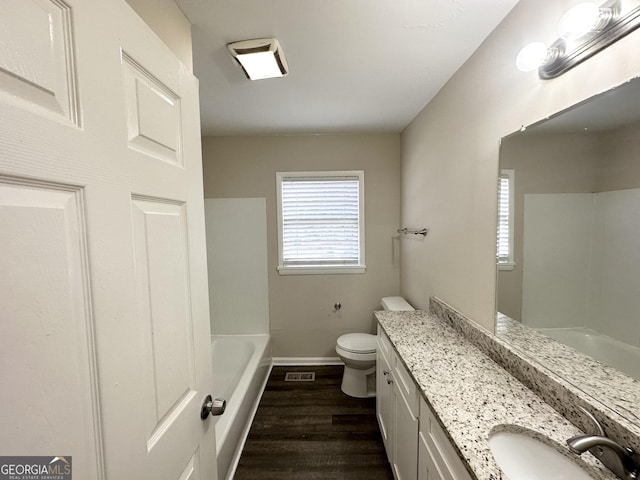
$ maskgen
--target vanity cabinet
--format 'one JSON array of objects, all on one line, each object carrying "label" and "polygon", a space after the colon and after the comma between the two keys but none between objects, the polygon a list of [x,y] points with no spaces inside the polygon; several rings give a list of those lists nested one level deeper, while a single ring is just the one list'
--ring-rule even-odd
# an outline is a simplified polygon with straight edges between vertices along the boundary
[{"label": "vanity cabinet", "polygon": [[472,480],[470,476],[444,431],[437,421],[433,412],[424,399],[420,397],[419,429],[418,448],[419,452],[418,473],[418,480]]},{"label": "vanity cabinet", "polygon": [[388,458],[393,470],[395,480],[417,480],[418,450],[418,420],[419,408],[418,391],[410,375],[394,352],[388,339],[383,332],[379,330],[378,339],[376,380],[377,391],[376,413]]},{"label": "vanity cabinet", "polygon": [[392,454],[392,433],[394,429],[394,415],[393,408],[394,404],[393,397],[393,387],[390,363],[388,359],[382,352],[379,343],[376,356],[377,360],[376,375],[376,415],[387,456],[391,462]]},{"label": "vanity cabinet", "polygon": [[382,330],[378,327],[378,337],[376,383],[377,392],[376,405],[376,415],[387,455],[396,480],[472,480],[429,406],[421,396],[411,376],[394,350],[389,340]]}]

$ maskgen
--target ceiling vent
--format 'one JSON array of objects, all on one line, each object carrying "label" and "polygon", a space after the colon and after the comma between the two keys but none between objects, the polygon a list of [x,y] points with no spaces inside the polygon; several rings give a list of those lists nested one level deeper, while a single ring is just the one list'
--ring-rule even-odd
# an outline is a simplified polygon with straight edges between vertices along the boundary
[{"label": "ceiling vent", "polygon": [[270,78],[282,77],[288,75],[288,66],[282,49],[277,39],[273,38],[240,41],[228,44],[227,47],[232,55],[242,68],[246,76],[251,80],[256,80]]}]

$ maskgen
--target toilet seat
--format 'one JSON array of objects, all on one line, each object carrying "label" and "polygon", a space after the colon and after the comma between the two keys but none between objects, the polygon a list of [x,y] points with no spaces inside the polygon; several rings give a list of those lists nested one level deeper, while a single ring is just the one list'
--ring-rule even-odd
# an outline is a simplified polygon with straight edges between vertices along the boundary
[{"label": "toilet seat", "polygon": [[364,333],[351,333],[342,335],[338,338],[337,343],[338,347],[347,352],[358,354],[370,354],[376,352],[377,344],[377,337],[378,336]]}]

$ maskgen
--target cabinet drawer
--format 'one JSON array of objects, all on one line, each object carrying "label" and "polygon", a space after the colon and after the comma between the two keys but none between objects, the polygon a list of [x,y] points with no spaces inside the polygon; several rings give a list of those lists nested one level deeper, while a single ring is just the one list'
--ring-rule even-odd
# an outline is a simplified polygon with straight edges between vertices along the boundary
[{"label": "cabinet drawer", "polygon": [[420,436],[431,458],[432,463],[436,466],[440,476],[446,480],[472,480],[457,452],[442,428],[438,423],[432,411],[425,401],[421,397],[420,402]]},{"label": "cabinet drawer", "polygon": [[380,326],[378,326],[378,340],[377,338],[378,349],[383,355],[391,367],[392,353],[392,347],[390,341]]}]

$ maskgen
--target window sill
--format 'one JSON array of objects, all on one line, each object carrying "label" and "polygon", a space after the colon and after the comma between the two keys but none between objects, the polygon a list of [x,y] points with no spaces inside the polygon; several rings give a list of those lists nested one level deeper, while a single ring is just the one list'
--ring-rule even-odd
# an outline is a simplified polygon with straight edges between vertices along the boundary
[{"label": "window sill", "polygon": [[515,262],[506,262],[497,264],[498,266],[498,270],[501,271],[512,271],[516,265]]},{"label": "window sill", "polygon": [[366,267],[365,265],[359,265],[355,266],[278,266],[277,268],[279,275],[323,275],[346,274],[361,274],[365,273]]}]

